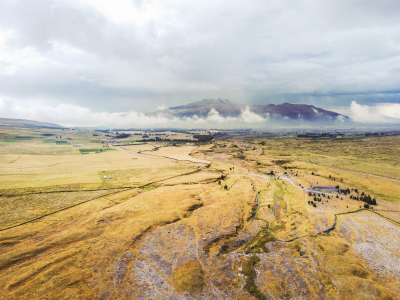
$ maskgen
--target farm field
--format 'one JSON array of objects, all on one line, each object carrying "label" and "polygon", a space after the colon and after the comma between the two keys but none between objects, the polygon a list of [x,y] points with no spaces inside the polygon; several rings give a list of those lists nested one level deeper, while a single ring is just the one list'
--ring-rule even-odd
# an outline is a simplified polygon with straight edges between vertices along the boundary
[{"label": "farm field", "polygon": [[[65,129],[22,128],[18,127],[1,127],[0,154],[0,299],[345,299],[384,299],[400,299],[399,285],[400,182],[396,181],[400,172],[397,155],[400,141],[397,136],[334,142],[330,140],[314,142],[287,138],[260,139],[236,136],[194,146],[181,142],[172,143],[156,142],[120,146],[121,142],[111,139],[102,132]],[[56,145],[51,134],[63,137],[70,145]],[[366,195],[377,201],[377,205],[367,204]]]}]

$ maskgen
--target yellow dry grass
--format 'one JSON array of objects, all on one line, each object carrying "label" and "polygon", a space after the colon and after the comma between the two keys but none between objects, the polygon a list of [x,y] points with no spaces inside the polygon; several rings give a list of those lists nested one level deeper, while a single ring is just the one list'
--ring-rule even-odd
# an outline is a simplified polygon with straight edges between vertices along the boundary
[{"label": "yellow dry grass", "polygon": [[[0,196],[0,228],[21,223],[47,213],[55,212],[36,221],[0,232],[0,299],[117,299],[199,297],[229,299],[250,299],[263,293],[271,298],[287,297],[309,299],[320,298],[361,299],[364,294],[373,299],[396,299],[399,279],[380,271],[380,267],[390,269],[383,256],[369,257],[368,247],[375,251],[380,247],[386,247],[387,255],[398,258],[397,225],[377,215],[365,217],[366,212],[341,215],[337,226],[330,236],[326,236],[326,231],[334,226],[335,214],[356,211],[363,203],[355,200],[323,197],[314,207],[308,203],[314,198],[287,181],[277,178],[287,172],[295,184],[308,188],[313,184],[355,188],[372,193],[380,199],[396,200],[397,184],[389,186],[386,179],[376,180],[360,175],[310,166],[292,159],[288,164],[275,163],[278,158],[272,152],[256,157],[251,144],[238,140],[234,141],[240,148],[222,142],[217,148],[212,145],[199,146],[165,147],[146,152],[149,157],[138,155],[133,152],[153,149],[151,145],[124,146],[125,149],[90,155],[23,155],[9,154],[0,156],[0,194],[19,194],[15,197]],[[68,188],[75,191],[70,193],[60,192],[37,194],[31,193]],[[260,177],[253,174],[258,172],[274,171],[277,175]],[[257,211],[256,189],[261,203]],[[281,150],[290,149],[291,145],[284,144]],[[227,175],[218,185],[218,180],[221,175]],[[56,212],[74,204],[78,206]],[[97,191],[82,191],[91,187]],[[390,218],[394,218],[392,213],[385,213]],[[119,191],[117,187],[130,187]],[[209,166],[197,167],[212,162]],[[283,168],[289,165],[293,170]],[[235,157],[242,154],[244,158]]]},{"label": "yellow dry grass", "polygon": [[[189,165],[181,164],[163,159],[157,159],[142,157],[134,157],[130,154],[124,151],[112,151],[90,155],[81,155],[73,156],[65,155],[52,156],[42,155],[39,157],[31,155],[7,155],[7,157],[2,159],[4,162],[0,172],[0,183],[1,189],[44,187],[58,185],[81,184],[104,184],[104,176],[110,175],[115,177],[115,179],[109,179],[108,183],[112,185],[115,182],[122,181],[122,183],[133,183],[137,184],[144,183],[161,178],[166,178],[196,170],[196,168]],[[122,179],[120,174],[124,175]]]},{"label": "yellow dry grass", "polygon": [[[114,195],[112,199],[106,196],[48,217],[39,222],[4,232],[0,237],[0,241],[3,246],[8,246],[5,252],[0,253],[0,286],[5,287],[5,291],[0,298],[15,299],[22,297],[36,297],[41,294],[47,299],[68,295],[72,298],[76,292],[86,299],[96,297],[97,289],[91,288],[93,280],[97,280],[97,286],[102,290],[108,280],[108,273],[103,271],[113,266],[110,259],[129,251],[134,251],[133,245],[136,238],[154,226],[158,226],[175,221],[180,219],[177,207],[183,200],[199,199],[201,193],[211,189],[215,191],[215,186],[193,185],[178,186],[162,187],[136,196],[116,205],[114,201],[118,199],[118,194]],[[180,206],[180,210],[190,210],[192,206]],[[24,247],[17,246],[24,240]],[[65,285],[71,286],[66,290]],[[96,266],[94,269],[88,266]]]},{"label": "yellow dry grass", "polygon": [[147,152],[145,151],[142,153],[146,154],[150,154],[156,156],[162,156],[172,158],[178,160],[185,160],[194,162],[199,163],[207,164],[211,162],[209,161],[195,158],[189,155],[192,151],[196,149],[196,147],[194,146],[181,146],[179,147],[173,146],[171,147],[163,147],[158,150],[159,151]]},{"label": "yellow dry grass", "polygon": [[132,145],[126,146],[122,146],[123,149],[126,149],[133,152],[148,151],[150,151],[154,149],[156,147],[151,144],[148,143],[144,144]]}]

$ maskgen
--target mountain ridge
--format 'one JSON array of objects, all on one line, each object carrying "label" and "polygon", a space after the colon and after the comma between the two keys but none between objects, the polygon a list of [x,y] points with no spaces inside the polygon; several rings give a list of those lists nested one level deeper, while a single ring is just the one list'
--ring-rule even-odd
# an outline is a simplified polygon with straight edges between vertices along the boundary
[{"label": "mountain ridge", "polygon": [[350,121],[349,117],[338,113],[320,108],[313,105],[303,104],[292,104],[287,102],[280,104],[251,105],[241,104],[234,104],[228,100],[216,99],[205,99],[198,101],[183,105],[170,107],[166,110],[157,111],[157,112],[151,114],[163,114],[181,118],[198,116],[196,117],[207,117],[211,110],[213,109],[219,113],[222,117],[237,117],[241,115],[243,111],[248,110],[262,117],[266,117],[276,119],[285,119],[311,121],[323,121],[327,122],[334,121]]},{"label": "mountain ridge", "polygon": [[0,126],[6,126],[27,127],[31,127],[52,128],[61,128],[59,129],[65,128],[65,127],[58,124],[33,120],[25,119],[5,118],[0,118]]}]

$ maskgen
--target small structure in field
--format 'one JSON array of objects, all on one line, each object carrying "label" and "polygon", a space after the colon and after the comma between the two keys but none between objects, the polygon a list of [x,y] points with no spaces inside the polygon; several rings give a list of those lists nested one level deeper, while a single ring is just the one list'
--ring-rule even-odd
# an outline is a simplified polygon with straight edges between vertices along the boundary
[{"label": "small structure in field", "polygon": [[112,177],[108,176],[104,176],[104,179],[112,179]]}]

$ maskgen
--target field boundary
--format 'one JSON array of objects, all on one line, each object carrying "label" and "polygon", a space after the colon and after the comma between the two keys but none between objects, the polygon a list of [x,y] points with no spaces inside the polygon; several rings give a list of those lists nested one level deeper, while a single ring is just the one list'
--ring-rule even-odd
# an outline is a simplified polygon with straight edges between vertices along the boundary
[{"label": "field boundary", "polygon": [[17,227],[30,223],[43,218],[47,216],[52,215],[59,212],[69,209],[88,202],[91,201],[107,196],[125,191],[129,190],[130,189],[126,189],[122,191],[119,191],[100,196],[90,199],[84,201],[61,209],[53,212],[48,213],[44,215],[40,216],[28,221],[11,226],[6,228],[0,229],[0,231],[3,231]]},{"label": "field boundary", "polygon": [[24,222],[6,228],[0,229],[0,231],[4,231],[30,223],[43,218],[57,213],[77,206],[97,199],[111,195],[130,190],[138,188],[142,188],[155,183],[160,182],[178,177],[193,174],[201,171],[198,169],[191,172],[174,176],[169,178],[164,179],[151,182],[138,187],[128,187],[121,191],[118,191],[111,193],[103,195],[90,199],[84,201],[52,212],[46,214]]}]

